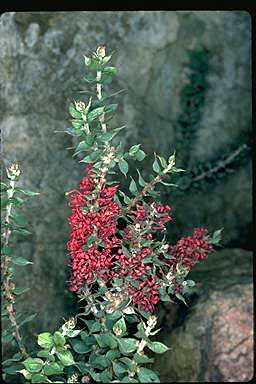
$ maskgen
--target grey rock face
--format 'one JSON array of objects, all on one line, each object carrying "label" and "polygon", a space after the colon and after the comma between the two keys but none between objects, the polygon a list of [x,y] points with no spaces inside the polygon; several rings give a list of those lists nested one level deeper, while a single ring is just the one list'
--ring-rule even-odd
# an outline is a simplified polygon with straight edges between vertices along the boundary
[{"label": "grey rock face", "polygon": [[[120,106],[116,124],[128,124],[123,140],[129,145],[141,142],[143,147],[150,152],[154,151],[168,155],[173,146],[175,133],[174,124],[180,112],[179,94],[186,81],[184,66],[188,59],[188,51],[204,44],[210,51],[209,89],[206,96],[206,103],[196,140],[191,148],[191,163],[210,160],[230,147],[241,137],[249,137],[250,132],[250,16],[245,12],[195,12],[149,12],[72,12],[4,13],[0,19],[0,34],[1,124],[3,144],[2,148],[5,166],[17,158],[22,170],[22,183],[25,187],[41,192],[40,196],[31,200],[24,210],[31,223],[32,237],[18,242],[19,254],[34,260],[33,266],[26,269],[20,276],[23,285],[28,285],[32,288],[26,299],[25,310],[39,312],[37,323],[30,327],[30,334],[54,328],[56,324],[66,313],[64,290],[66,286],[65,268],[68,259],[65,247],[68,237],[67,217],[69,212],[64,195],[65,191],[76,186],[83,173],[83,167],[72,158],[72,151],[65,149],[73,145],[71,137],[53,132],[64,130],[69,126],[67,108],[69,101],[78,96],[73,92],[87,87],[82,79],[84,75],[83,54],[87,54],[99,44],[106,44],[109,50],[116,50],[114,62],[119,67],[119,76],[114,85],[116,89],[126,88],[127,92],[119,98]],[[239,168],[235,174],[228,177],[219,185],[209,186],[208,191],[184,196],[173,200],[171,193],[169,199],[176,209],[176,220],[170,233],[172,239],[186,234],[196,225],[209,226],[211,230],[224,226],[224,244],[248,247],[248,231],[251,221],[251,175],[250,164]]]}]

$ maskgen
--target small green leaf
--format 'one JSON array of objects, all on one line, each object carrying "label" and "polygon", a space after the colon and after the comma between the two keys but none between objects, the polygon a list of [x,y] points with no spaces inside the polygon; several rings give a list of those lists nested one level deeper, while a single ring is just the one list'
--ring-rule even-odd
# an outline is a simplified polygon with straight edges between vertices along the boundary
[{"label": "small green leaf", "polygon": [[80,340],[74,339],[69,341],[71,342],[70,343],[75,352],[79,354],[85,354],[91,351],[93,346],[85,344],[86,343]]},{"label": "small green leaf", "polygon": [[155,361],[151,358],[150,358],[144,354],[135,353],[134,358],[136,362],[140,364],[148,363],[152,363]]},{"label": "small green leaf", "polygon": [[84,55],[84,62],[86,66],[89,66],[91,63],[91,58],[88,57]]},{"label": "small green leaf", "polygon": [[106,106],[105,111],[105,112],[110,113],[111,113],[115,112],[118,106],[118,104],[110,104]]},{"label": "small green leaf", "polygon": [[163,343],[159,342],[156,341],[156,342],[147,343],[147,347],[153,351],[154,352],[158,354],[160,354],[164,353],[168,350],[170,349],[165,345]]},{"label": "small green leaf", "polygon": [[111,372],[107,369],[105,369],[105,370],[101,372],[99,376],[101,381],[104,383],[106,383],[111,382],[112,376]]},{"label": "small green leaf", "polygon": [[109,359],[108,359],[104,356],[98,356],[91,360],[90,362],[91,366],[95,368],[102,369],[104,369],[110,366],[111,363]]},{"label": "small green leaf", "polygon": [[31,383],[47,383],[49,382],[47,376],[40,374],[36,374],[32,376]]},{"label": "small green leaf", "polygon": [[49,361],[53,361],[55,360],[54,355],[50,354],[49,350],[39,350],[41,351],[37,352],[37,356],[40,357],[42,357],[48,359]]},{"label": "small green leaf", "polygon": [[61,367],[58,363],[54,362],[50,363],[46,363],[43,370],[44,374],[48,376],[62,373],[63,371],[63,367]]},{"label": "small green leaf", "polygon": [[106,107],[99,107],[97,108],[96,108],[90,112],[88,114],[88,122],[91,122],[104,113],[104,108]]},{"label": "small green leaf", "polygon": [[72,353],[70,351],[66,350],[67,351],[60,351],[56,353],[59,359],[64,366],[69,366],[75,364]]},{"label": "small green leaf", "polygon": [[120,171],[126,176],[129,169],[129,165],[127,161],[125,159],[121,159],[118,164]]},{"label": "small green leaf", "polygon": [[29,322],[33,320],[37,315],[37,313],[33,314],[32,314],[25,318],[19,325],[20,327],[24,325],[24,324]]},{"label": "small green leaf", "polygon": [[157,157],[158,157],[163,168],[166,168],[167,167],[167,163],[165,159],[161,156],[157,155]]},{"label": "small green leaf", "polygon": [[69,107],[69,111],[70,115],[74,118],[81,118],[81,116],[82,116],[80,112],[77,111],[73,103],[70,103]]},{"label": "small green leaf", "polygon": [[187,304],[184,297],[179,293],[176,293],[175,296],[180,300],[187,306]]},{"label": "small green leaf", "polygon": [[139,177],[138,181],[140,186],[144,187],[146,184],[145,180],[143,178],[140,173],[138,169],[137,170]]},{"label": "small green leaf", "polygon": [[14,215],[10,215],[10,219],[13,220],[14,223],[21,226],[25,226],[27,225],[27,221],[26,217],[20,214],[16,214]]},{"label": "small green leaf", "polygon": [[129,154],[130,156],[134,156],[136,152],[138,152],[141,145],[142,144],[136,144],[138,145],[133,145],[129,150]]},{"label": "small green leaf", "polygon": [[49,349],[54,346],[53,337],[50,332],[45,332],[40,334],[39,333],[37,340],[38,345],[45,349]]},{"label": "small green leaf", "polygon": [[44,364],[44,361],[38,358],[32,358],[30,357],[28,358],[22,362],[22,363],[29,372],[34,373],[39,372],[42,368]]},{"label": "small green leaf", "polygon": [[14,229],[13,230],[12,232],[16,234],[24,235],[26,236],[31,234],[31,232],[23,228],[20,228],[18,227]]},{"label": "small green leaf", "polygon": [[124,318],[122,318],[116,322],[113,327],[113,329],[114,333],[118,336],[123,336],[127,329],[126,324]]},{"label": "small green leaf", "polygon": [[144,159],[146,156],[145,152],[143,150],[139,149],[134,155],[134,156],[136,159],[136,160],[140,161],[144,160]]},{"label": "small green leaf", "polygon": [[70,338],[76,337],[81,331],[82,330],[75,330],[69,329],[68,331],[67,329],[66,335]]},{"label": "small green leaf", "polygon": [[132,177],[131,176],[131,181],[129,186],[129,190],[132,194],[136,194],[138,191],[136,184],[136,183]]},{"label": "small green leaf", "polygon": [[138,383],[138,379],[137,381],[135,378],[127,376],[126,376],[122,378],[121,383]]},{"label": "small green leaf", "polygon": [[14,294],[17,295],[17,296],[22,294],[28,291],[30,288],[26,288],[16,287],[13,291]]},{"label": "small green leaf", "polygon": [[34,192],[29,190],[19,189],[21,188],[16,188],[16,190],[28,196],[33,197],[31,196],[36,196],[40,194],[39,192]]},{"label": "small green leaf", "polygon": [[120,352],[118,350],[114,349],[112,350],[111,350],[106,353],[106,357],[110,360],[112,361],[117,358],[120,357]]},{"label": "small green leaf", "polygon": [[127,372],[127,367],[122,363],[117,362],[113,362],[112,364],[114,372],[117,376],[118,376],[123,373]]},{"label": "small green leaf", "polygon": [[160,381],[157,375],[152,370],[142,367],[141,367],[138,372],[138,377],[140,382],[143,383],[148,383],[155,382],[159,383]]},{"label": "small green leaf", "polygon": [[66,341],[65,337],[60,333],[62,332],[56,331],[53,336],[53,340],[56,345],[59,346],[64,346]]},{"label": "small green leaf", "polygon": [[24,266],[29,264],[33,264],[33,262],[31,262],[28,260],[22,257],[14,256],[16,257],[12,257],[11,262],[12,260],[12,263],[17,265]]},{"label": "small green leaf", "polygon": [[134,371],[135,370],[137,366],[135,362],[129,358],[127,357],[123,357],[118,360],[124,363],[125,364],[126,364],[130,371]]},{"label": "small green leaf", "polygon": [[85,320],[85,322],[90,332],[92,333],[96,332],[100,332],[101,328],[101,323],[94,320]]},{"label": "small green leaf", "polygon": [[106,67],[104,68],[103,73],[105,73],[111,75],[112,75],[112,76],[117,74],[117,68],[112,66],[110,67]]},{"label": "small green leaf", "polygon": [[156,158],[155,159],[153,165],[153,169],[156,173],[160,173],[161,171],[161,169],[159,164]]},{"label": "small green leaf", "polygon": [[118,340],[119,344],[119,348],[121,352],[125,355],[134,352],[137,348],[137,341],[136,339],[128,338],[122,338]]},{"label": "small green leaf", "polygon": [[118,133],[114,131],[109,131],[107,132],[106,132],[102,134],[101,134],[97,137],[101,140],[100,141],[104,142],[108,142],[113,139],[113,137]]}]

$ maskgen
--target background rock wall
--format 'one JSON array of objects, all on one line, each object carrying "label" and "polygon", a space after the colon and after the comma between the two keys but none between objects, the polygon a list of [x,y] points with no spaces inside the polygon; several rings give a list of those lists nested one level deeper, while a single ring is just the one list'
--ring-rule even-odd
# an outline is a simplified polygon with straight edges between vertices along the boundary
[{"label": "background rock wall", "polygon": [[[169,11],[139,12],[70,12],[4,13],[0,19],[0,48],[1,110],[2,150],[5,166],[17,158],[22,170],[22,182],[25,187],[40,192],[41,196],[33,198],[25,208],[33,234],[30,238],[18,240],[20,255],[33,260],[34,264],[21,273],[19,278],[23,285],[32,287],[25,297],[25,309],[29,312],[38,312],[38,321],[29,326],[29,338],[36,332],[52,329],[73,309],[66,286],[67,255],[65,245],[68,239],[67,208],[64,193],[69,189],[76,186],[84,169],[76,162],[67,148],[72,146],[72,139],[67,135],[54,133],[69,126],[67,108],[69,101],[75,97],[75,91],[87,88],[82,79],[84,74],[83,54],[87,54],[99,44],[106,44],[107,49],[116,51],[113,62],[119,69],[119,75],[112,87],[116,89],[125,88],[126,92],[117,97],[120,104],[116,124],[127,124],[124,140],[128,146],[140,142],[146,151],[162,153],[167,156],[175,149],[176,122],[181,112],[180,92],[188,80],[185,66],[189,59],[189,51],[205,46],[209,52],[209,72],[207,76],[208,85],[201,119],[197,127],[196,135],[189,149],[187,167],[191,168],[197,163],[211,161],[245,142],[250,141],[251,131],[250,14],[242,11]],[[211,230],[224,227],[224,247],[252,248],[251,237],[252,206],[251,197],[251,163],[249,154],[246,160],[220,182],[207,184],[205,188],[176,197],[171,191],[164,197],[175,209],[176,220],[170,228],[170,239],[174,240],[190,232],[194,226],[206,226]],[[226,261],[225,270],[232,270],[225,278],[232,277],[239,284],[244,272],[250,263],[236,275],[232,275],[233,258],[227,255],[221,259]],[[211,269],[205,261],[206,274]]]}]

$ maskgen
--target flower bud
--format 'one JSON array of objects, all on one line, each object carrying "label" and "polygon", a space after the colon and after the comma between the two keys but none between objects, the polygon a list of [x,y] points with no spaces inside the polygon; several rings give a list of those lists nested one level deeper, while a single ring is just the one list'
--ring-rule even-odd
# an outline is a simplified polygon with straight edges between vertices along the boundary
[{"label": "flower bud", "polygon": [[105,50],[105,46],[99,46],[96,51],[97,55],[101,58],[105,57],[106,53]]}]

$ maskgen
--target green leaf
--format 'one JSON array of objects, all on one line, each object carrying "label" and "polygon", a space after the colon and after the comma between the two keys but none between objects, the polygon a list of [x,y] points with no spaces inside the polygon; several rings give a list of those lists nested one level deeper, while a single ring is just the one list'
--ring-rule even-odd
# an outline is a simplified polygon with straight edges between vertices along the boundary
[{"label": "green leaf", "polygon": [[18,228],[20,227],[13,229],[12,233],[23,235],[30,235],[31,233],[31,232],[23,228]]},{"label": "green leaf", "polygon": [[111,363],[109,359],[108,359],[104,356],[98,356],[91,360],[90,363],[93,368],[104,369],[110,366]]},{"label": "green leaf", "polygon": [[147,347],[153,351],[154,352],[158,354],[160,354],[164,353],[170,349],[165,345],[163,343],[159,342],[156,341],[156,342],[147,343]]},{"label": "green leaf", "polygon": [[126,376],[122,378],[121,383],[138,383],[138,382],[135,378],[127,376]]},{"label": "green leaf", "polygon": [[46,363],[43,370],[44,374],[48,376],[62,373],[63,371],[63,367],[61,367],[58,363],[54,362],[50,363]]},{"label": "green leaf", "polygon": [[65,345],[66,341],[65,337],[60,333],[62,332],[56,331],[53,336],[53,340],[56,345],[59,346],[63,346]]},{"label": "green leaf", "polygon": [[130,156],[134,156],[136,152],[138,152],[140,148],[141,144],[136,144],[138,145],[133,145],[129,150],[129,154]]},{"label": "green leaf", "polygon": [[123,336],[124,334],[127,330],[126,324],[124,318],[122,318],[116,322],[113,327],[113,329],[114,333],[118,336]]},{"label": "green leaf", "polygon": [[67,329],[66,335],[67,337],[72,338],[77,336],[81,331],[82,330],[75,330],[69,329],[68,331]]},{"label": "green leaf", "polygon": [[214,245],[220,244],[219,243],[221,240],[222,236],[222,232],[224,228],[222,228],[217,230],[213,233],[212,237],[209,241],[209,243],[210,243]]},{"label": "green leaf", "polygon": [[22,368],[22,363],[20,364],[16,363],[18,364],[12,364],[11,366],[5,367],[3,368],[3,372],[4,372],[11,375],[13,374],[17,374],[23,367]]},{"label": "green leaf", "polygon": [[144,354],[135,353],[134,358],[136,362],[140,364],[148,363],[152,363],[155,361],[151,358],[150,358]]},{"label": "green leaf", "polygon": [[29,190],[19,189],[21,188],[16,188],[16,190],[28,196],[33,197],[31,196],[36,196],[40,194],[39,192],[34,192]]},{"label": "green leaf", "polygon": [[190,287],[194,287],[196,283],[194,282],[196,281],[190,280],[185,281],[187,282],[187,286]]},{"label": "green leaf", "polygon": [[44,364],[44,361],[38,358],[32,358],[30,357],[28,358],[22,362],[22,363],[29,372],[34,373],[39,372],[42,368]]},{"label": "green leaf", "polygon": [[126,364],[130,371],[135,371],[137,366],[135,362],[127,357],[123,357],[118,360],[124,363],[125,364]]},{"label": "green leaf", "polygon": [[45,349],[49,349],[53,347],[54,343],[53,341],[53,337],[50,332],[45,332],[40,334],[39,333],[37,340],[38,345]]},{"label": "green leaf", "polygon": [[20,214],[16,214],[14,215],[10,215],[10,217],[14,222],[16,224],[21,226],[25,226],[27,225],[27,221],[26,217]]},{"label": "green leaf", "polygon": [[139,177],[138,181],[140,186],[144,187],[146,184],[145,180],[143,178],[140,173],[138,169],[137,170]]},{"label": "green leaf", "polygon": [[117,358],[120,357],[120,353],[119,350],[118,350],[115,349],[111,350],[106,353],[106,357],[110,360],[112,361]]},{"label": "green leaf", "polygon": [[113,139],[113,137],[118,133],[114,131],[109,131],[107,132],[106,132],[102,134],[98,135],[98,139],[103,142],[108,142]]},{"label": "green leaf", "polygon": [[105,370],[101,372],[99,376],[101,381],[104,383],[106,383],[111,382],[112,376],[111,372],[107,369],[105,369]]},{"label": "green leaf", "polygon": [[131,181],[129,186],[129,190],[132,194],[136,194],[138,191],[136,184],[136,183],[132,177],[131,176]]},{"label": "green leaf", "polygon": [[136,339],[128,338],[122,338],[118,340],[119,344],[119,348],[121,352],[125,355],[133,352],[137,349],[138,345],[137,346],[137,341]]},{"label": "green leaf", "polygon": [[125,204],[129,204],[131,200],[126,194],[125,196],[125,193],[121,191],[119,191],[120,195],[123,197],[124,201]]},{"label": "green leaf", "polygon": [[80,142],[77,146],[75,150],[75,154],[80,153],[82,151],[83,151],[87,150],[91,148],[91,145],[89,144],[88,143],[86,140],[84,140]]},{"label": "green leaf", "polygon": [[105,73],[111,75],[112,75],[112,76],[117,74],[117,68],[112,66],[111,67],[109,66],[110,67],[106,67],[103,69],[103,73]]},{"label": "green leaf", "polygon": [[28,291],[30,288],[26,288],[16,287],[13,291],[14,294],[17,295],[17,296],[22,294]]},{"label": "green leaf", "polygon": [[37,356],[40,357],[42,357],[48,359],[49,361],[53,361],[55,360],[54,355],[50,354],[49,350],[39,350],[41,351],[37,352]]},{"label": "green leaf", "polygon": [[161,169],[159,164],[156,158],[155,159],[153,165],[153,169],[156,173],[160,173],[161,171]]},{"label": "green leaf", "polygon": [[114,337],[114,335],[110,332],[106,332],[108,333],[98,334],[100,335],[95,335],[95,337],[100,347],[103,348],[108,346],[109,347],[112,349],[115,349],[117,346],[117,342]]},{"label": "green leaf", "polygon": [[106,107],[99,107],[97,108],[96,108],[90,112],[88,114],[88,122],[91,122],[104,113],[104,108]]},{"label": "green leaf", "polygon": [[145,160],[143,159],[147,156],[146,155],[144,151],[140,149],[140,150],[137,151],[134,155],[134,156],[136,159],[136,160],[140,161]]},{"label": "green leaf", "polygon": [[120,376],[120,374],[127,372],[127,367],[122,363],[117,362],[113,362],[112,364],[114,372],[117,376]]},{"label": "green leaf", "polygon": [[36,374],[32,376],[31,383],[47,383],[49,382],[47,376],[40,374]]},{"label": "green leaf", "polygon": [[126,176],[129,169],[129,165],[127,161],[125,159],[121,159],[118,164],[120,171]]},{"label": "green leaf", "polygon": [[76,109],[73,103],[70,103],[69,107],[69,111],[70,115],[74,118],[81,118],[82,116],[82,114],[76,110]]},{"label": "green leaf", "polygon": [[84,62],[86,66],[89,66],[91,63],[91,58],[88,57],[84,55]]},{"label": "green leaf", "polygon": [[69,341],[71,342],[70,343],[75,352],[77,352],[79,354],[85,354],[91,351],[93,346],[85,344],[86,343],[80,340],[74,339]]},{"label": "green leaf", "polygon": [[69,366],[75,364],[72,353],[70,351],[66,350],[67,351],[58,351],[56,354],[59,359],[64,366]]},{"label": "green leaf", "polygon": [[101,328],[101,323],[94,320],[85,320],[85,322],[90,332],[92,333],[96,332],[100,332]]},{"label": "green leaf", "polygon": [[138,372],[138,377],[140,382],[143,383],[148,383],[155,382],[159,383],[160,381],[157,375],[152,370],[142,367],[141,367]]},{"label": "green leaf", "polygon": [[158,157],[163,168],[166,168],[167,167],[167,163],[165,159],[161,156],[157,155],[157,157]]},{"label": "green leaf", "polygon": [[37,315],[37,313],[33,313],[35,314],[32,314],[25,318],[19,325],[20,327],[24,325],[24,324],[29,322],[33,320]]},{"label": "green leaf", "polygon": [[106,106],[105,111],[105,112],[110,113],[111,113],[115,112],[118,106],[118,104],[110,104]]},{"label": "green leaf", "polygon": [[3,361],[2,363],[3,367],[4,365],[8,365],[12,363],[13,362],[19,361],[22,357],[22,354],[21,353],[17,353],[13,355],[13,357]]},{"label": "green leaf", "polygon": [[29,264],[33,264],[33,262],[31,262],[28,260],[22,257],[14,256],[16,257],[12,257],[11,261],[12,263],[17,265],[24,266]]},{"label": "green leaf", "polygon": [[179,293],[176,293],[175,296],[180,300],[187,306],[187,304],[184,297]]},{"label": "green leaf", "polygon": [[1,188],[1,192],[5,192],[8,188],[8,187],[5,183],[1,182],[0,185],[1,185],[0,190]]}]

